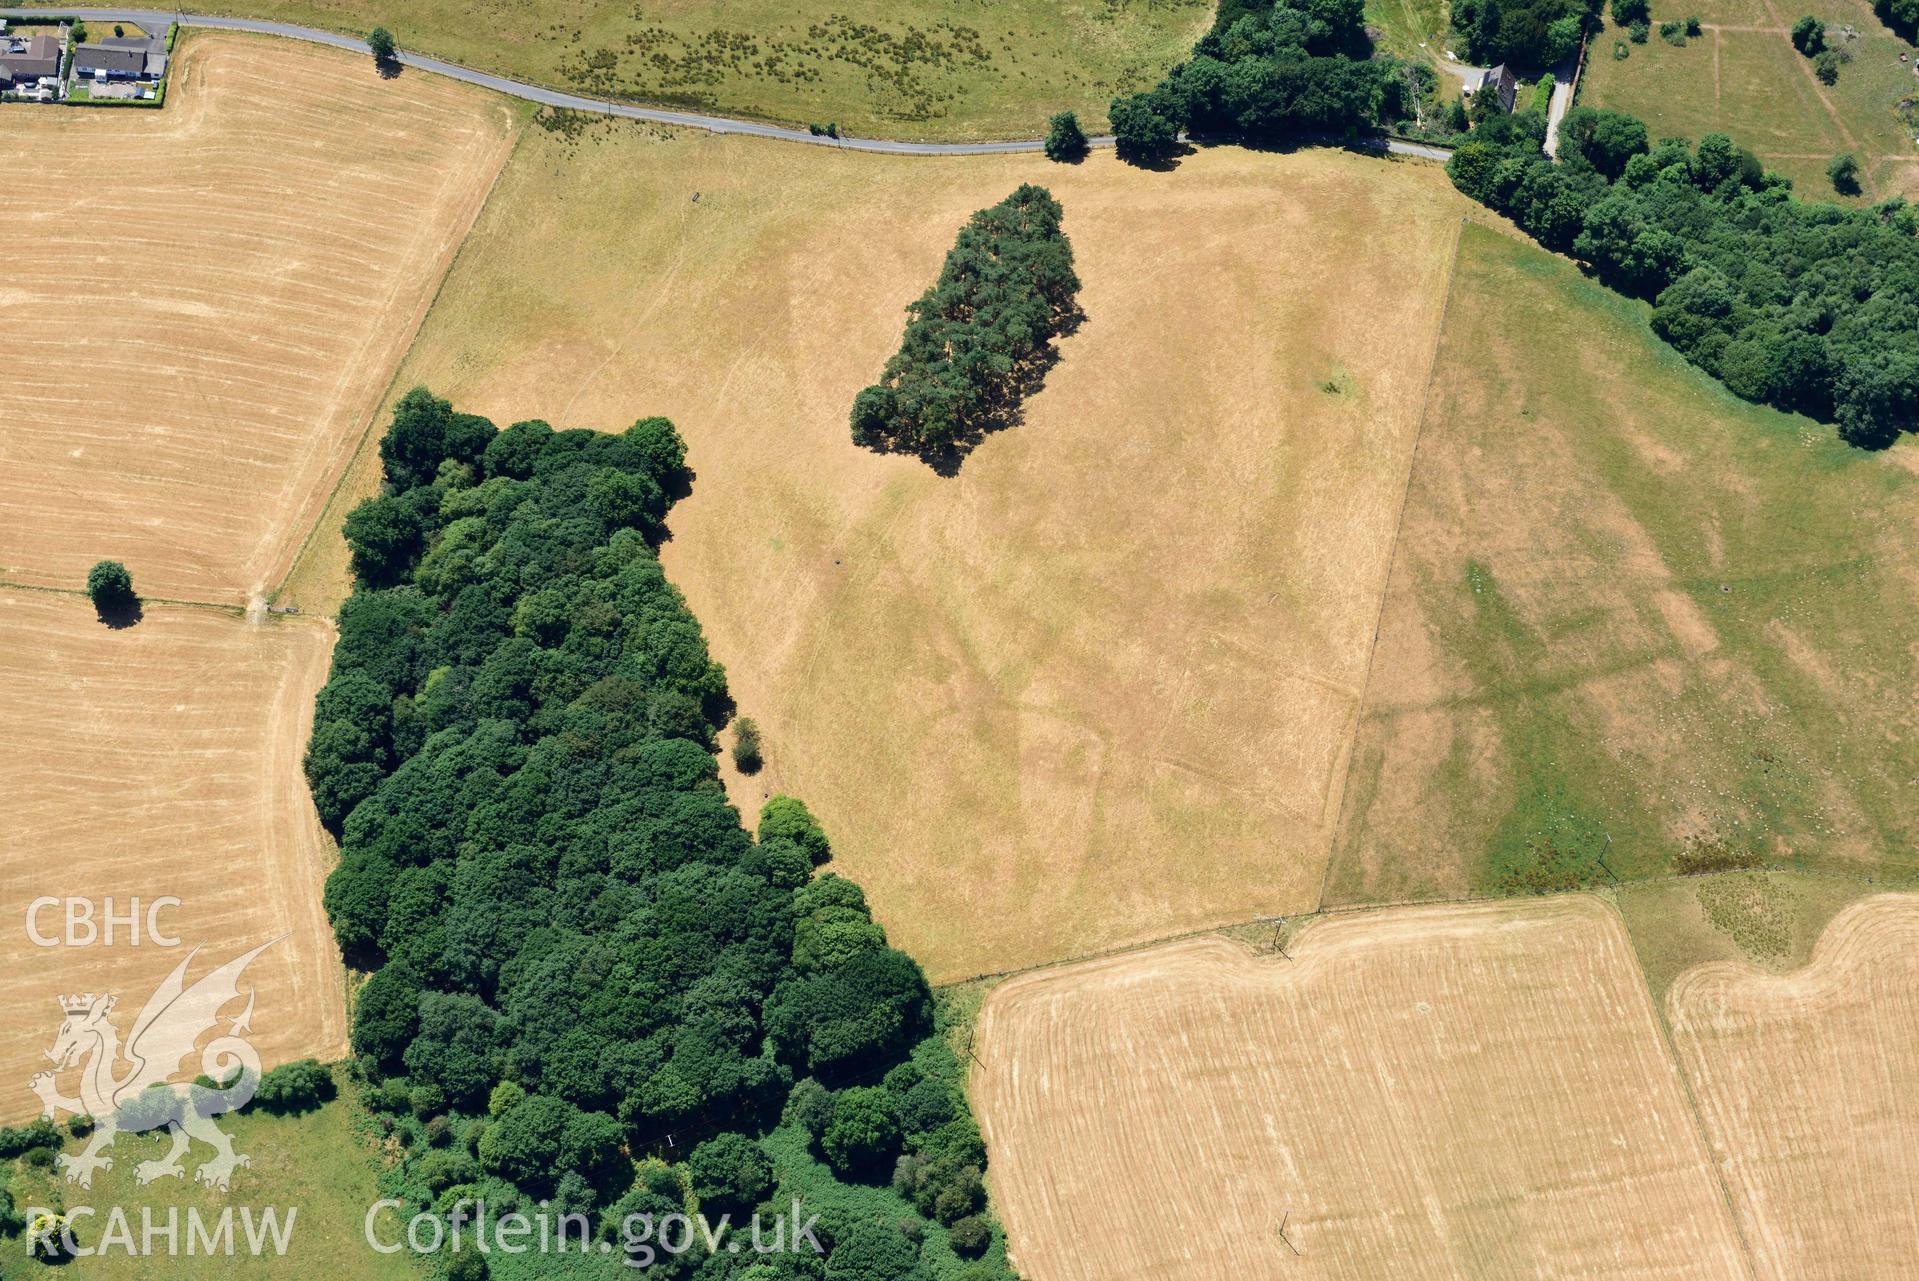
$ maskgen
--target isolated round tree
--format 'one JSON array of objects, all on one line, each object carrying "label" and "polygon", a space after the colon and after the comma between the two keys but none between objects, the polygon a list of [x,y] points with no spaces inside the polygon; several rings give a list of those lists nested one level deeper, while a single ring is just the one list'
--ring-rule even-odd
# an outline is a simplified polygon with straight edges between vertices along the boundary
[{"label": "isolated round tree", "polygon": [[1052,116],[1044,145],[1044,152],[1050,160],[1067,163],[1076,162],[1085,156],[1089,148],[1088,140],[1073,111],[1065,111]]},{"label": "isolated round tree", "polygon": [[395,58],[396,46],[393,37],[385,28],[376,26],[367,36],[367,44],[376,63],[383,64],[391,62]]},{"label": "isolated round tree", "polygon": [[130,609],[137,601],[129,571],[121,562],[104,560],[92,566],[87,579],[87,592],[96,608],[103,616],[122,613]]}]

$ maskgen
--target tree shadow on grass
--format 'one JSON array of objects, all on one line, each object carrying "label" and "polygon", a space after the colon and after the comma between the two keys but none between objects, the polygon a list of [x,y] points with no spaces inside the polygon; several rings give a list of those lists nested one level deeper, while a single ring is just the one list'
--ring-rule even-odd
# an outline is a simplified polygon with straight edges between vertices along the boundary
[{"label": "tree shadow on grass", "polygon": [[1026,400],[1041,389],[1047,375],[1060,359],[1058,341],[1076,333],[1086,320],[1085,312],[1076,305],[1063,315],[1053,339],[1016,369],[1009,379],[1007,394],[993,409],[965,425],[950,442],[940,446],[920,448],[883,442],[865,445],[875,452],[916,455],[937,474],[949,478],[957,475],[966,458],[987,436],[1019,425],[1024,421]]},{"label": "tree shadow on grass", "polygon": [[1175,144],[1173,149],[1163,156],[1148,158],[1135,155],[1120,155],[1121,161],[1129,166],[1151,172],[1166,173],[1174,171],[1185,157],[1192,155],[1197,149],[1192,141],[1182,139]]}]

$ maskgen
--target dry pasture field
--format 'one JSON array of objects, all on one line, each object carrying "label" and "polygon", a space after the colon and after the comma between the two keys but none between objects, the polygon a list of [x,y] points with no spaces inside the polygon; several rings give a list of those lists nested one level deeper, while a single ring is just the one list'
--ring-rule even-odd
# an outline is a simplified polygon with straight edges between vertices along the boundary
[{"label": "dry pasture field", "polygon": [[1497,904],[1387,910],[1317,919],[1290,945],[1290,962],[1212,936],[1016,977],[988,995],[977,1027],[973,1098],[988,1141],[997,1204],[1014,1262],[1031,1281],[1196,1277],[1379,1278],[1739,1278],[1747,1275],[1736,1235],[1618,916],[1596,899],[1582,896]]},{"label": "dry pasture field", "polygon": [[[0,776],[8,781],[0,814],[0,957],[15,996],[0,1041],[0,1120],[17,1121],[39,1110],[28,1085],[60,1023],[58,995],[85,992],[117,994],[116,1024],[124,1034],[145,999],[191,948],[202,948],[188,979],[273,938],[286,935],[248,968],[246,981],[259,991],[251,1040],[268,1065],[300,1056],[339,1057],[347,1050],[341,967],[318,891],[334,855],[312,807],[300,763],[333,640],[330,626],[310,619],[249,623],[229,611],[149,604],[140,623],[120,631],[103,627],[84,598],[40,591],[0,589]],[[158,918],[181,946],[129,945],[122,925],[112,945],[40,947],[27,934],[26,905],[43,896],[113,901],[117,911],[170,894],[182,901]],[[36,922],[43,937],[63,933],[60,908],[44,909]]]},{"label": "dry pasture field", "polygon": [[98,558],[124,560],[145,595],[232,603],[269,590],[283,576],[355,447],[450,258],[473,220],[508,150],[512,118],[499,98],[432,76],[381,80],[367,59],[276,39],[197,34],[185,39],[165,110],[11,110],[0,136],[0,218],[11,248],[0,282],[0,325],[9,335],[0,396],[0,580],[75,589]]},{"label": "dry pasture field", "polygon": [[1675,1042],[1720,1159],[1760,1278],[1846,1280],[1919,1276],[1913,1232],[1919,1223],[1919,896],[1883,894],[1849,907],[1826,929],[1808,966],[1788,975],[1770,975],[1743,963],[1723,962],[1696,967],[1676,979],[1666,1004]]},{"label": "dry pasture field", "polygon": [[1328,882],[1328,903],[1351,904],[1568,887],[1708,866],[1787,865],[1857,876],[1909,873],[1919,832],[1911,779],[1919,774],[1919,705],[1911,696],[1911,637],[1919,627],[1919,452],[1906,444],[1880,455],[1847,448],[1827,426],[1742,402],[1649,333],[1644,305],[1615,296],[1558,257],[1476,225],[1465,232],[1433,395],[1412,476]]},{"label": "dry pasture field", "polygon": [[[664,559],[726,666],[740,709],[763,727],[768,769],[732,789],[750,815],[769,791],[804,796],[834,837],[840,869],[863,883],[890,935],[941,980],[1002,970],[1315,904],[1462,203],[1440,170],[1323,150],[1276,156],[1222,148],[1190,156],[1175,174],[1145,173],[1102,154],[1073,167],[1030,156],[888,159],[603,124],[576,141],[530,128],[436,303],[397,385],[425,383],[466,411],[614,430],[655,412],[679,424],[698,478],[673,514]],[[849,441],[848,407],[900,343],[904,306],[933,282],[963,220],[1028,180],[1049,186],[1063,203],[1087,315],[1017,426],[990,436],[950,479],[910,456],[880,456]]]}]

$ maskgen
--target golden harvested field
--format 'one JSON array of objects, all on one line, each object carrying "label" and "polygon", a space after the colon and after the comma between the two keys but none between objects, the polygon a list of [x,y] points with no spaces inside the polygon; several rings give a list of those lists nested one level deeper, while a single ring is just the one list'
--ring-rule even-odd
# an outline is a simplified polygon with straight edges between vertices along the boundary
[{"label": "golden harvested field", "polygon": [[1882,895],[1851,906],[1827,928],[1808,967],[1789,975],[1773,976],[1736,962],[1695,967],[1676,981],[1667,1000],[1673,1035],[1723,1165],[1759,1278],[1845,1279],[1912,1277],[1919,1259],[1912,1237],[1919,1220],[1919,897]]},{"label": "golden harvested field", "polygon": [[94,560],[122,559],[145,595],[239,603],[282,578],[359,439],[444,270],[509,150],[511,116],[498,98],[434,77],[379,78],[367,59],[270,38],[194,35],[184,45],[165,110],[19,110],[0,135],[0,218],[13,248],[0,283],[0,323],[9,335],[0,398],[0,579],[77,589]]},{"label": "golden harvested field", "polygon": [[[318,890],[334,856],[309,798],[300,762],[333,640],[329,625],[304,619],[250,623],[227,611],[150,604],[137,626],[110,631],[82,597],[9,588],[0,594],[0,774],[8,781],[0,824],[0,898],[10,906],[0,952],[14,995],[0,1043],[0,1119],[17,1120],[39,1109],[27,1085],[60,1023],[55,997],[76,992],[117,993],[123,1034],[144,999],[192,946],[204,948],[191,976],[280,935],[288,935],[248,968],[259,994],[251,1039],[268,1064],[305,1055],[336,1057],[346,1050],[341,970]],[[25,905],[41,896],[114,900],[118,912],[167,894],[182,901],[159,918],[181,947],[131,946],[122,932],[111,946],[45,948],[32,943],[25,928]],[[37,921],[43,936],[61,934],[60,909],[48,909]]]},{"label": "golden harvested field", "polygon": [[1013,1261],[1031,1281],[1140,1277],[1439,1278],[1743,1278],[1747,1273],[1737,1237],[1618,917],[1595,898],[1575,897],[1506,904],[1379,911],[1312,922],[1283,957],[1260,957],[1214,936],[1016,977],[988,995],[978,1025],[973,1097],[984,1128]]},{"label": "golden harvested field", "polygon": [[[530,129],[448,281],[396,385],[426,384],[473,413],[613,429],[658,412],[680,425],[698,479],[675,513],[664,559],[728,669],[739,707],[765,730],[768,770],[732,791],[750,813],[770,790],[803,795],[834,837],[840,868],[863,883],[893,938],[941,980],[1066,957],[1315,902],[1460,213],[1466,208],[1439,170],[1322,150],[1285,156],[1220,149],[1189,157],[1173,175],[1139,171],[1103,155],[1073,167],[1025,156],[884,159],[603,124],[578,142]],[[1029,180],[1049,185],[1063,203],[1088,315],[1018,426],[990,437],[951,479],[910,457],[876,455],[849,442],[848,408],[900,341],[904,306],[931,283],[964,218]]]}]

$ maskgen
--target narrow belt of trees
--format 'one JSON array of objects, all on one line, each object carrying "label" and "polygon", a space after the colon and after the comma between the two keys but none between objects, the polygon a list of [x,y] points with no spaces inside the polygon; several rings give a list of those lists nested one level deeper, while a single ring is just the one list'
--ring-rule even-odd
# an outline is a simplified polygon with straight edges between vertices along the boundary
[{"label": "narrow belt of trees", "polygon": [[1548,248],[1573,255],[1610,287],[1653,303],[1652,327],[1664,339],[1742,398],[1835,423],[1842,438],[1858,447],[1883,448],[1919,423],[1919,212],[1897,197],[1863,210],[1798,200],[1785,180],[1723,134],[1708,134],[1695,146],[1678,139],[1650,145],[1645,124],[1623,113],[1580,107],[1568,113],[1560,125],[1560,164],[1546,160],[1532,131],[1477,129],[1447,166],[1457,188],[1511,218]]}]

